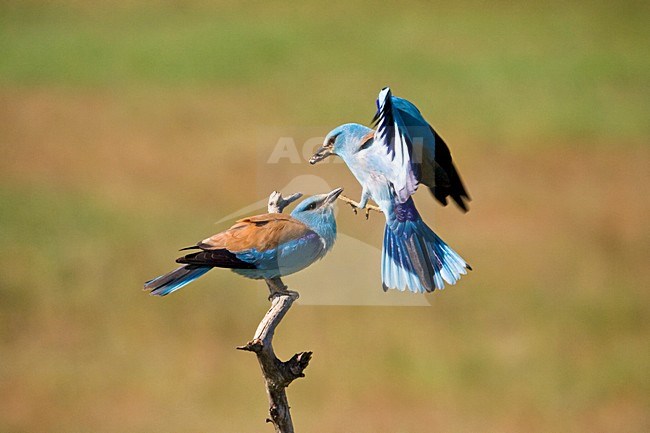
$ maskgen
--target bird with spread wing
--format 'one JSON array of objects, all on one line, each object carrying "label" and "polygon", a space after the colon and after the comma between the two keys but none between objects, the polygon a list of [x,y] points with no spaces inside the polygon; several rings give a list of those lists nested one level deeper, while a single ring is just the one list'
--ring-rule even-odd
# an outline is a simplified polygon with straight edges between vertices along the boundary
[{"label": "bird with spread wing", "polygon": [[278,213],[269,213],[250,217],[239,220],[229,229],[205,239],[195,245],[181,250],[197,250],[175,260],[183,266],[145,283],[144,289],[151,291],[151,295],[164,296],[181,288],[200,277],[213,268],[227,268],[247,278],[272,280],[300,271],[326,255],[335,242],[337,231],[333,208],[337,198],[342,193],[342,188],[338,188],[328,193],[314,196],[304,199],[289,215]]},{"label": "bird with spread wing", "polygon": [[390,88],[386,87],[380,91],[377,101],[377,110],[373,121],[375,129],[353,123],[341,125],[327,134],[323,144],[311,158],[309,163],[314,164],[333,154],[342,158],[362,187],[362,194],[358,203],[352,203],[353,207],[366,208],[369,198],[377,203],[386,218],[381,269],[384,290],[391,288],[422,293],[444,288],[444,283],[455,284],[471,267],[452,249],[425,224],[415,206],[412,196],[420,184],[424,184],[441,204],[446,205],[449,196],[463,211],[467,211],[468,194],[453,163],[449,149],[443,140],[422,116],[417,107],[407,100],[393,96]]}]

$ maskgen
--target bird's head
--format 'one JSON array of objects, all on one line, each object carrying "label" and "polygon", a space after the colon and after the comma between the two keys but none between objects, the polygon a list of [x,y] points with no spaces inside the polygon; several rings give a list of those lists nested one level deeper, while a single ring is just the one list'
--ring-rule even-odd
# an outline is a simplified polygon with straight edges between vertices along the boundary
[{"label": "bird's head", "polygon": [[336,224],[334,216],[334,207],[336,200],[342,192],[344,188],[337,188],[328,193],[312,196],[305,199],[291,212],[291,216],[303,222],[311,229],[327,240],[331,238],[333,244],[333,239],[336,235]]},{"label": "bird's head", "polygon": [[328,133],[323,144],[309,160],[310,164],[316,164],[331,155],[336,155],[344,158],[348,155],[355,153],[359,150],[362,139],[372,132],[372,129],[359,124],[350,123],[339,126]]},{"label": "bird's head", "polygon": [[337,198],[342,192],[344,188],[337,188],[328,193],[311,196],[305,199],[292,211],[291,216],[296,217],[310,215],[318,216],[327,213],[333,213],[333,208]]}]

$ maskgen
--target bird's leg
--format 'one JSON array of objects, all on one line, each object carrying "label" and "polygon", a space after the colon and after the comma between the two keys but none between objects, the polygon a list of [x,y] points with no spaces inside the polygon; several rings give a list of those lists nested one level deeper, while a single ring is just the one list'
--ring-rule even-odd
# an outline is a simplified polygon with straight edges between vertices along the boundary
[{"label": "bird's leg", "polygon": [[370,195],[369,191],[364,187],[362,191],[360,200],[358,206],[361,209],[366,209],[366,219],[368,219],[368,209],[366,208]]},{"label": "bird's leg", "polygon": [[374,211],[382,213],[382,210],[377,206],[372,205],[368,204],[368,202],[371,196],[369,191],[364,187],[359,205],[359,208],[365,209],[365,219],[367,220],[369,219],[370,211]]},{"label": "bird's leg", "polygon": [[370,195],[366,188],[363,188],[361,196],[359,202],[356,202],[349,198],[345,196],[341,195],[339,198],[351,206],[354,213],[357,214],[357,209],[364,209],[366,206]]},{"label": "bird's leg", "polygon": [[295,299],[297,299],[299,296],[298,292],[290,290],[288,288],[282,281],[280,277],[276,277],[265,280],[270,291],[269,300],[271,300],[276,296],[287,295]]},{"label": "bird's leg", "polygon": [[354,213],[357,214],[357,209],[364,209],[366,219],[369,219],[369,215],[370,211],[382,212],[380,208],[376,206],[371,205],[367,204],[370,197],[370,193],[364,188],[361,197],[360,202],[356,202],[349,198],[343,195],[339,195],[339,199],[350,205],[352,208]]},{"label": "bird's leg", "polygon": [[370,194],[368,190],[364,187],[362,191],[362,192],[359,204],[359,208],[364,209],[365,209],[365,219],[368,220],[369,218],[370,207],[368,205],[368,201],[370,197]]}]

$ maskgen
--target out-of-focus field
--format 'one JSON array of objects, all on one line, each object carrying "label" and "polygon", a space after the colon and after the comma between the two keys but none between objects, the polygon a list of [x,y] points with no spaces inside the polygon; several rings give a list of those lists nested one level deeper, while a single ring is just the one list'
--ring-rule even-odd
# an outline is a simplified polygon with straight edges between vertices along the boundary
[{"label": "out-of-focus field", "polygon": [[[299,164],[270,167],[260,164],[282,134],[300,143],[345,121],[369,122],[377,92],[385,84],[417,104],[450,145],[473,200],[468,214],[437,206],[424,190],[415,196],[424,216],[476,269],[457,286],[431,296],[429,308],[295,306],[278,332],[276,350],[283,358],[305,348],[316,352],[306,375],[288,390],[299,432],[650,432],[650,257],[649,39],[647,2],[550,2],[533,6],[496,2],[403,2],[391,9],[371,3],[301,3],[117,1],[102,5],[82,2],[4,1],[0,9],[0,432],[248,432],[265,430],[266,399],[254,356],[233,349],[250,338],[267,305],[264,285],[216,271],[174,295],[160,300],[139,291],[144,281],[172,267],[176,250],[218,229],[211,223],[279,188],[299,174],[314,174],[357,195],[360,190],[344,166]],[[376,214],[367,223],[344,208],[339,214],[340,231],[379,246],[383,224]],[[379,265],[345,250],[358,272],[378,272]],[[332,269],[326,259],[309,271],[323,288]]]}]

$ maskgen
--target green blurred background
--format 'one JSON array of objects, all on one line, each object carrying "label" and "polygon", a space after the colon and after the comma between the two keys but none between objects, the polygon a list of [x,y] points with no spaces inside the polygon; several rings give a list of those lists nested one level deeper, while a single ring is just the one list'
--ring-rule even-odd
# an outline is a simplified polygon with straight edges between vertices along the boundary
[{"label": "green blurred background", "polygon": [[[468,215],[435,205],[425,191],[417,194],[418,205],[439,231],[476,269],[458,285],[430,296],[431,307],[332,307],[297,305],[286,318],[276,338],[276,350],[283,358],[306,348],[316,353],[306,375],[288,390],[299,432],[650,432],[649,184],[650,8],[646,2],[409,2],[390,7],[369,2],[239,2],[119,0],[100,4],[80,1],[0,1],[0,428],[1,432],[265,432],[266,398],[255,358],[233,349],[250,338],[267,305],[264,284],[238,279],[228,272],[214,272],[175,295],[159,300],[139,291],[144,281],[172,267],[177,249],[216,231],[213,222],[281,187],[296,173],[313,173],[358,195],[357,183],[342,165],[294,166],[271,183],[258,172],[260,153],[277,142],[279,134],[307,139],[306,127],[323,135],[341,122],[369,122],[378,90],[385,85],[416,103],[449,143],[473,200]],[[367,223],[347,210],[339,213],[340,230],[378,246],[383,226],[376,215]],[[370,273],[379,267],[347,250],[351,262]],[[320,280],[330,269],[326,260],[318,264]]]}]

